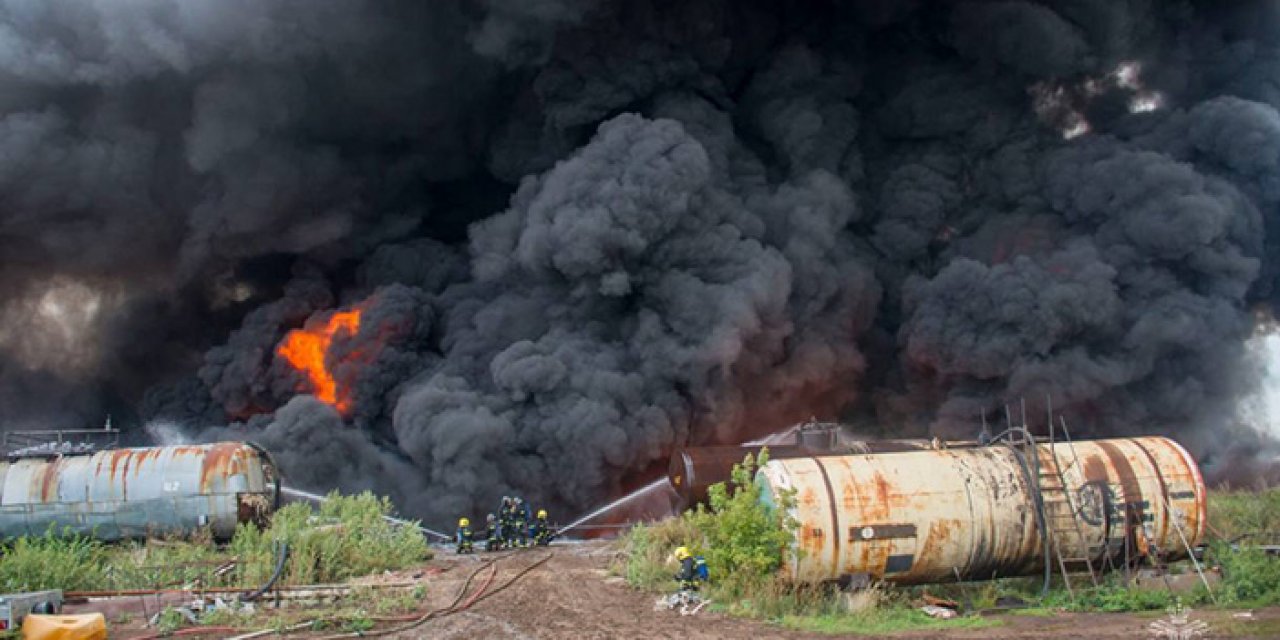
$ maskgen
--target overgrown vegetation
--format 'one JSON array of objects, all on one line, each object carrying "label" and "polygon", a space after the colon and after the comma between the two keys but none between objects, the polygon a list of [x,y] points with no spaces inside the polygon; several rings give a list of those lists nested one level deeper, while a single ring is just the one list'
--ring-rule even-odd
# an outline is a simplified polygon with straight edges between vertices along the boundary
[{"label": "overgrown vegetation", "polygon": [[[911,629],[960,628],[1000,624],[999,620],[970,615],[948,620],[931,619],[917,608],[924,591],[958,600],[966,611],[1002,610],[1008,602],[1022,603],[1022,614],[1048,615],[1061,610],[1105,612],[1163,611],[1177,604],[1196,606],[1254,607],[1280,604],[1280,560],[1255,548],[1257,543],[1280,544],[1280,488],[1254,492],[1214,491],[1208,496],[1212,543],[1204,561],[1207,568],[1222,573],[1211,594],[1202,585],[1177,595],[1166,589],[1125,585],[1122,575],[1109,575],[1099,587],[1083,587],[1073,579],[1073,594],[1059,584],[1042,597],[1039,579],[1013,578],[973,584],[904,589],[872,589],[871,594],[853,597],[823,586],[791,584],[776,573],[793,541],[794,524],[783,515],[790,496],[774,496],[785,508],[770,512],[759,500],[759,490],[751,481],[758,462],[748,457],[734,471],[732,483],[712,486],[708,505],[653,525],[636,527],[623,539],[623,561],[615,568],[634,587],[666,593],[675,589],[673,550],[682,544],[707,557],[713,578],[705,593],[719,609],[774,621],[795,628],[819,632],[878,634]],[[1189,561],[1176,566],[1175,571],[1194,571]],[[758,464],[768,461],[765,453]]]},{"label": "overgrown vegetation", "polygon": [[206,537],[111,545],[53,530],[42,536],[20,538],[0,549],[0,590],[8,592],[58,588],[67,591],[160,588],[196,584],[207,586],[253,588],[265,583],[274,571],[278,542],[288,543],[289,555],[278,584],[293,585],[343,581],[349,577],[408,567],[429,557],[428,543],[416,528],[394,525],[383,518],[391,512],[390,502],[368,493],[345,497],[334,493],[316,510],[304,503],[290,504],[277,511],[268,530],[243,524],[226,546],[218,546]]},{"label": "overgrown vegetation", "polygon": [[[1280,488],[1270,488],[1254,491],[1228,490],[1210,492],[1208,504],[1209,521],[1212,525],[1211,534],[1223,540],[1234,542],[1240,539],[1280,536]],[[1280,538],[1275,541],[1280,544]]]}]

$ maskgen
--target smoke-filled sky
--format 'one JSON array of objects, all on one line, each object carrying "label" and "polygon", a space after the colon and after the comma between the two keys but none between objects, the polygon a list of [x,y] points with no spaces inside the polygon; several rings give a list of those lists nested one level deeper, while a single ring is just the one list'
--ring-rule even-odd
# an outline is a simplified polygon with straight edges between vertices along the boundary
[{"label": "smoke-filled sky", "polygon": [[[103,0],[68,3],[4,0],[0,4],[0,413],[5,428],[94,425],[109,411],[136,431],[255,439],[275,452],[290,480],[306,488],[389,492],[407,512],[435,519],[485,506],[514,490],[561,511],[577,511],[643,480],[676,445],[746,440],[809,416],[846,419],[866,434],[969,437],[1008,403],[1043,416],[1047,396],[1081,435],[1175,434],[1211,468],[1269,446],[1238,419],[1237,400],[1255,391],[1261,365],[1245,348],[1256,314],[1280,300],[1280,10],[1274,2],[1035,1],[497,0]],[[289,330],[323,331],[337,312],[360,311],[359,330],[336,332],[323,355],[347,411],[315,399],[316,386],[279,353]]]}]

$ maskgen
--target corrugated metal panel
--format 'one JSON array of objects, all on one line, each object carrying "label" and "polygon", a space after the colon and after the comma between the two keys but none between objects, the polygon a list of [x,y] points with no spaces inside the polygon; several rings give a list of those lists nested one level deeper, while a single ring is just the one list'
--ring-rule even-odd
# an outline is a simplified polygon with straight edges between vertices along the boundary
[{"label": "corrugated metal panel", "polygon": [[247,443],[216,443],[201,445],[108,450],[89,455],[59,457],[47,460],[31,458],[0,464],[0,536],[39,535],[52,525],[109,540],[189,531],[208,526],[216,537],[229,538],[238,522],[260,516],[262,509],[272,510],[279,500],[274,467],[265,451]]},{"label": "corrugated metal panel", "polygon": [[[1055,477],[1060,466],[1066,490],[1052,490],[1054,480],[1030,480],[1015,450],[1002,446],[900,453],[818,457],[772,460],[760,470],[759,481],[769,488],[768,501],[785,489],[796,491],[797,550],[788,560],[791,576],[802,581],[826,580],[861,573],[906,584],[1030,574],[1042,570],[1047,546],[1039,528],[1034,507],[1037,485],[1042,488],[1048,516],[1060,511],[1072,525],[1063,538],[1066,556],[1089,556],[1097,561],[1123,552],[1125,536],[1144,533],[1158,550],[1175,558],[1186,553],[1179,531],[1193,547],[1204,537],[1205,488],[1195,463],[1179,445],[1163,437],[1075,442],[1074,447],[1042,445],[1037,449],[1041,473]],[[1034,459],[1026,465],[1034,475]]]}]

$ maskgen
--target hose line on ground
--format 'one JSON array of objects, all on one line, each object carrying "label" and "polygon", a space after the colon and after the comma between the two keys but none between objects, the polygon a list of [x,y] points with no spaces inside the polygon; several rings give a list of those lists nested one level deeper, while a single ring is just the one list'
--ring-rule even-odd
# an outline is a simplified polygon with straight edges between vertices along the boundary
[{"label": "hose line on ground", "polygon": [[282,574],[289,551],[289,547],[286,541],[280,540],[276,542],[276,563],[272,574],[269,579],[263,586],[256,590],[245,594],[241,599],[244,602],[253,602],[269,591],[276,583]]}]

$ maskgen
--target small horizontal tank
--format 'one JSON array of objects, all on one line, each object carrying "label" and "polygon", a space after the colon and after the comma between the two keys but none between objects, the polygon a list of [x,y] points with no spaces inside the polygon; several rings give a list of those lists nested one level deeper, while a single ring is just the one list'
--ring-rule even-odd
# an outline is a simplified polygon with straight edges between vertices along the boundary
[{"label": "small horizontal tank", "polygon": [[0,538],[45,534],[50,526],[107,541],[156,535],[180,534],[207,527],[217,539],[230,539],[238,523],[264,520],[280,505],[279,477],[268,452],[255,445],[238,441],[196,445],[115,449],[83,454],[24,458],[0,463]]}]

